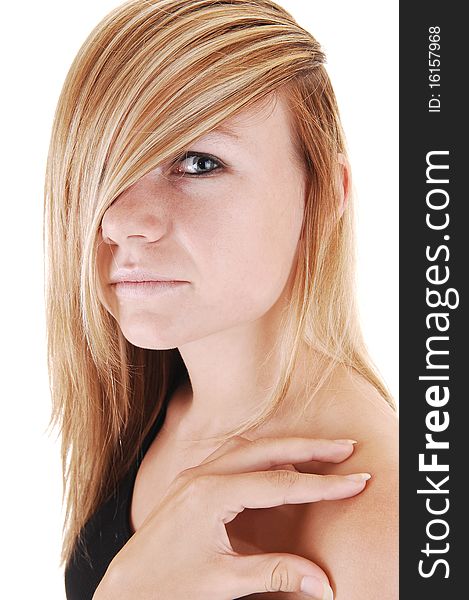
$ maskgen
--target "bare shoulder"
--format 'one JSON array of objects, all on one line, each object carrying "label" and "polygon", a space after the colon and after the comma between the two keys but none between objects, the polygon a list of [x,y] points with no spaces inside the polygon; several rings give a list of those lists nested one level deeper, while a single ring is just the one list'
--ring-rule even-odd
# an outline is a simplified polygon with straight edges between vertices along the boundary
[{"label": "bare shoulder", "polygon": [[[372,476],[362,493],[352,498],[306,505],[302,515],[302,532],[301,549],[305,556],[319,563],[329,575],[337,600],[372,600],[379,596],[381,600],[396,600],[398,596],[398,422],[396,414],[374,387],[358,375],[339,369],[332,380],[329,399],[324,397],[321,417],[310,423],[311,435],[329,438],[352,438],[358,441],[350,458],[339,464],[311,463],[313,469],[308,465],[296,465],[298,470],[309,472],[340,474],[368,471]],[[300,435],[308,434],[303,430]]]},{"label": "bare shoulder", "polygon": [[340,471],[344,467],[348,468],[356,462],[365,466],[363,459],[374,461],[369,466],[370,470],[374,463],[381,468],[392,469],[398,465],[398,418],[396,413],[376,389],[376,388],[357,373],[338,366],[330,382],[320,393],[315,407],[314,400],[311,404],[311,410],[307,410],[304,424],[295,426],[299,432],[307,429],[311,434],[328,438],[352,438],[358,441],[354,454],[349,460],[335,467]]},{"label": "bare shoulder", "polygon": [[[281,507],[283,514],[289,513],[290,537],[285,538],[286,545],[282,550],[303,556],[319,564],[328,574],[337,600],[398,600],[398,420],[395,412],[372,386],[360,377],[344,370],[338,370],[320,399],[321,410],[314,408],[286,434],[329,439],[352,438],[358,441],[351,457],[339,464],[315,462],[296,464],[297,471],[324,474],[343,474],[368,471],[372,476],[363,491],[355,497],[340,500]],[[304,598],[298,594],[280,594],[279,597]]]}]

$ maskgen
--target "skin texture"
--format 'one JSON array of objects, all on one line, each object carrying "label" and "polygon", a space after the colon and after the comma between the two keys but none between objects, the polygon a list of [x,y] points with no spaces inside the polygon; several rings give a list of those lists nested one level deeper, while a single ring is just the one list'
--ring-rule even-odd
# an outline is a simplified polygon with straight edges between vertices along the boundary
[{"label": "skin texture", "polygon": [[[190,375],[192,395],[187,407],[185,436],[192,439],[221,434],[249,415],[265,396],[278,364],[276,355],[263,369],[260,365],[276,339],[281,309],[288,298],[288,281],[296,263],[296,250],[303,218],[304,182],[300,166],[295,162],[288,118],[283,99],[279,97],[277,102],[262,103],[230,121],[240,139],[233,140],[221,134],[210,134],[187,149],[214,155],[228,165],[207,175],[179,175],[174,167],[171,174],[164,176],[164,166],[148,174],[118,197],[104,215],[98,257],[101,279],[105,284],[117,268],[146,267],[160,275],[191,282],[170,295],[137,300],[117,297],[110,285],[104,287],[104,303],[117,320],[126,338],[136,346],[161,349],[178,347]],[[178,166],[188,172],[196,159],[189,159]]]},{"label": "skin texture", "polygon": [[[136,346],[161,349],[178,347],[188,370],[191,385],[182,386],[170,401],[164,426],[148,451],[138,473],[132,501],[132,521],[138,531],[182,470],[202,464],[220,445],[209,439],[234,427],[264,400],[279,363],[275,353],[262,365],[277,336],[281,311],[288,298],[296,261],[296,250],[302,223],[305,194],[304,175],[294,153],[289,119],[284,99],[280,96],[247,110],[225,123],[237,135],[237,140],[219,132],[202,137],[187,150],[210,154],[226,166],[207,175],[183,175],[197,169],[197,158],[191,158],[153,170],[118,197],[103,217],[98,262],[103,289],[102,302],[116,319],[125,337]],[[338,600],[394,600],[398,597],[397,552],[397,417],[377,392],[357,375],[339,367],[305,414],[298,409],[305,401],[302,381],[308,365],[300,361],[282,411],[248,437],[253,440],[263,437],[351,438],[359,441],[351,455],[342,462],[288,462],[282,467],[307,473],[342,474],[367,471],[373,475],[363,492],[352,498],[245,510],[225,527],[234,550],[241,553],[288,552],[313,561],[327,573]],[[191,282],[173,293],[136,299],[118,297],[108,281],[117,268],[145,268],[160,275]],[[344,167],[342,180],[338,182],[344,207],[350,185],[349,166],[341,156]],[[298,591],[251,594],[249,598],[306,598]],[[214,164],[199,162],[199,170],[214,168]]]},{"label": "skin texture", "polygon": [[359,474],[352,477],[307,475],[285,470],[273,470],[283,462],[311,460],[339,462],[351,454],[353,444],[297,437],[264,439],[253,442],[239,436],[228,441],[198,466],[183,472],[172,482],[163,498],[151,511],[143,523],[113,560],[95,593],[94,600],[126,600],[136,597],[140,600],[202,598],[209,600],[230,600],[258,592],[299,592],[304,575],[310,577],[309,597],[332,600],[326,574],[315,564],[299,556],[282,553],[259,553],[238,555],[233,549],[225,528],[247,507],[257,509],[295,503],[326,501],[353,496],[364,489],[366,482]]},{"label": "skin texture", "polygon": [[[255,540],[259,552],[290,552],[304,557],[321,566],[328,575],[336,600],[395,600],[399,597],[398,548],[398,496],[399,488],[398,465],[398,421],[396,416],[371,385],[342,368],[338,368],[328,384],[315,399],[321,408],[311,407],[302,418],[291,417],[282,423],[270,423],[258,435],[272,436],[308,435],[314,438],[352,438],[358,441],[351,456],[339,464],[312,462],[293,464],[300,472],[322,474],[342,474],[367,471],[372,474],[363,493],[348,499],[242,512],[227,532],[237,538],[233,540],[235,550],[238,539],[241,551],[244,540]],[[250,599],[265,598],[305,598],[300,594],[271,594],[253,594]]]}]

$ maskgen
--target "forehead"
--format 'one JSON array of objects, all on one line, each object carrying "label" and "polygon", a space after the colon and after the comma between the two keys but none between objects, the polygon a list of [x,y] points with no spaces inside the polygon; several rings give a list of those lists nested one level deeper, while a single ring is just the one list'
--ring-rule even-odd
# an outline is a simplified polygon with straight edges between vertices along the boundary
[{"label": "forehead", "polygon": [[203,135],[200,139],[208,139],[212,137],[224,137],[235,143],[241,143],[268,138],[273,142],[279,138],[286,142],[285,138],[291,138],[291,125],[287,102],[282,94],[270,93],[270,94],[247,107],[225,120],[209,133]]}]

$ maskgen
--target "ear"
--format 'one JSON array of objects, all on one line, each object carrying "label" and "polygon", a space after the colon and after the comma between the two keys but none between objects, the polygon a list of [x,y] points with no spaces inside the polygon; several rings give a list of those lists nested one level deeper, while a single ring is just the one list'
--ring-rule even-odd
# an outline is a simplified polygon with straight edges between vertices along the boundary
[{"label": "ear", "polygon": [[350,193],[351,189],[351,174],[350,165],[346,157],[343,153],[338,153],[338,162],[341,166],[340,173],[340,177],[338,183],[340,191],[340,196],[341,204],[340,208],[339,217],[340,218],[345,210]]}]

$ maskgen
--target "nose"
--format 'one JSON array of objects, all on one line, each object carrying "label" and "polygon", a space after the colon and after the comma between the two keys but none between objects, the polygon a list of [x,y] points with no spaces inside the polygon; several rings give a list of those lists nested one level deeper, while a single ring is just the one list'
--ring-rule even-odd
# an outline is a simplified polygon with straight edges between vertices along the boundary
[{"label": "nose", "polygon": [[160,239],[167,233],[169,226],[168,211],[158,199],[154,191],[150,193],[149,189],[141,188],[127,191],[120,195],[106,211],[103,216],[101,226],[102,241],[106,243],[121,246],[154,242]]}]

